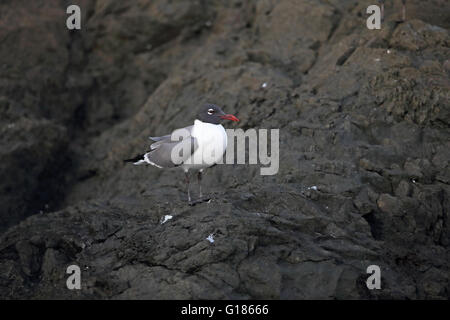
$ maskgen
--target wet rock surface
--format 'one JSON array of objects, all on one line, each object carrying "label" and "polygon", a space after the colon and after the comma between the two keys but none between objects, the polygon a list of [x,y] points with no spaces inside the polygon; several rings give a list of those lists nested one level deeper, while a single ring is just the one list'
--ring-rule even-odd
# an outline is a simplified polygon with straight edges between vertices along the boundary
[{"label": "wet rock surface", "polygon": [[[134,3],[114,0],[80,1],[83,15],[81,31],[68,31],[65,27],[66,1],[8,1],[0,3],[0,192],[0,298],[163,299],[448,299],[450,295],[450,227],[449,223],[450,193],[449,76],[450,72],[449,1],[408,1],[407,21],[398,23],[398,3],[389,8],[381,31],[368,30],[365,25],[367,1],[229,1],[141,1]],[[261,176],[259,165],[222,165],[207,170],[203,182],[213,201],[188,207],[182,172],[124,165],[122,160],[138,153],[148,146],[148,138],[191,123],[195,116],[190,109],[211,101],[242,120],[231,128],[280,128],[280,167],[277,176]],[[66,268],[73,263],[82,268],[82,290],[68,290]],[[382,290],[367,290],[367,266],[375,264],[381,266]]]}]

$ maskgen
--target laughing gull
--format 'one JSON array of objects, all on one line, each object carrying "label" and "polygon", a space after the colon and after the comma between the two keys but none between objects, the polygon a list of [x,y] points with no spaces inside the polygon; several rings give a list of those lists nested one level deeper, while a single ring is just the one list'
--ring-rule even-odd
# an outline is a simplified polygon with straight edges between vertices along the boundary
[{"label": "laughing gull", "polygon": [[[211,200],[208,198],[203,198],[201,187],[201,182],[203,170],[216,164],[221,161],[227,146],[227,135],[224,128],[220,123],[224,120],[239,121],[234,115],[224,113],[220,107],[212,104],[206,104],[201,109],[193,125],[184,128],[176,129],[172,134],[159,137],[149,137],[155,142],[150,145],[150,151],[144,154],[139,155],[131,159],[123,160],[126,162],[133,162],[135,165],[148,164],[161,168],[167,168],[180,167],[184,170],[186,179],[188,199],[189,205],[194,205],[198,203]],[[195,201],[191,200],[189,185],[189,169],[198,171],[197,175],[199,186],[199,199]]]}]

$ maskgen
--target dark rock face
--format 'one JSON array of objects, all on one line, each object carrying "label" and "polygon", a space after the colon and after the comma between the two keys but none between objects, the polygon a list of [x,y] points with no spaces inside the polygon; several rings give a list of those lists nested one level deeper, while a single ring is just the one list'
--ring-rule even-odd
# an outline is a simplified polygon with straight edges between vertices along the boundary
[{"label": "dark rock face", "polygon": [[[387,18],[379,32],[365,28],[367,1],[225,1],[146,1],[130,2],[114,0],[79,1],[83,14],[81,31],[66,30],[66,1],[12,1],[0,3],[0,235],[0,298],[193,299],[448,299],[450,295],[450,166],[450,89],[449,1],[408,1],[407,22],[396,23],[398,5],[386,9]],[[187,207],[182,172],[126,165],[121,161],[148,147],[148,136],[166,134],[195,120],[189,109],[205,102],[215,103],[241,119],[237,128],[280,128],[280,167],[277,176],[261,176],[256,165],[223,165],[207,170],[203,183],[214,200],[194,207]],[[66,289],[66,268],[73,263],[81,267],[82,290]],[[381,267],[381,290],[366,289],[367,266],[376,264]]]}]

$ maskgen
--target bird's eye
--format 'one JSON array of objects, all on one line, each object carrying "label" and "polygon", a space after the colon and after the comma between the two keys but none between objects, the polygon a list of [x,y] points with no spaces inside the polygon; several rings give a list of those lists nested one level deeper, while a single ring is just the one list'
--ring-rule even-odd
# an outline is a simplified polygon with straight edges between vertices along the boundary
[{"label": "bird's eye", "polygon": [[211,115],[215,112],[214,111],[213,109],[208,109],[208,114]]}]

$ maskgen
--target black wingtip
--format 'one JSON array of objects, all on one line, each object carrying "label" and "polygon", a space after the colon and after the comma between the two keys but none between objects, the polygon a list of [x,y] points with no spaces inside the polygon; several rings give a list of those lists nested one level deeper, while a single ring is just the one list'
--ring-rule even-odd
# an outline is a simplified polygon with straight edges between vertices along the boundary
[{"label": "black wingtip", "polygon": [[133,158],[123,160],[124,163],[133,162],[133,163],[138,161],[140,160],[144,160],[144,154],[141,154]]}]

